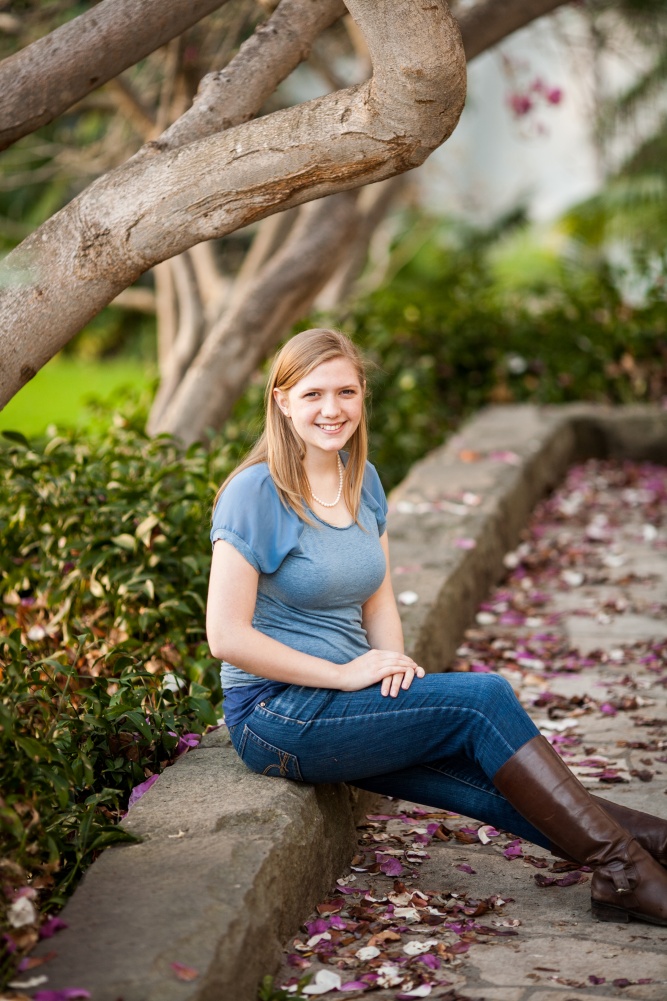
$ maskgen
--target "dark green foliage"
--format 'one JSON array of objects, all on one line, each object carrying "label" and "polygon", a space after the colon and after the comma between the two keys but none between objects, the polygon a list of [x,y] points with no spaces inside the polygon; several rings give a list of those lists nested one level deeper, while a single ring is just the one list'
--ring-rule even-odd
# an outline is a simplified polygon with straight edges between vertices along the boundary
[{"label": "dark green foliage", "polygon": [[[219,666],[210,656],[204,635],[204,608],[210,558],[208,538],[212,497],[239,453],[234,445],[179,451],[169,438],[148,439],[136,421],[118,420],[106,434],[83,439],[72,434],[28,443],[19,433],[5,433],[0,450],[0,771],[0,866],[4,888],[30,883],[40,890],[40,908],[46,911],[62,901],[81,869],[106,845],[129,837],[116,823],[132,788],[163,769],[178,752],[181,734],[202,732],[220,716]],[[0,897],[0,924],[8,900]]]},{"label": "dark green foliage", "polygon": [[606,265],[554,260],[551,276],[503,287],[494,273],[489,249],[477,235],[471,241],[431,240],[390,283],[360,302],[341,322],[376,368],[371,374],[371,457],[381,471],[386,487],[395,486],[418,456],[441,443],[447,432],[474,410],[489,403],[523,401],[549,404],[579,400],[618,403],[658,401],[667,393],[667,310],[665,306],[664,266],[649,279],[651,263],[637,264],[633,275],[646,292],[643,306],[633,308],[623,300],[614,276]]}]

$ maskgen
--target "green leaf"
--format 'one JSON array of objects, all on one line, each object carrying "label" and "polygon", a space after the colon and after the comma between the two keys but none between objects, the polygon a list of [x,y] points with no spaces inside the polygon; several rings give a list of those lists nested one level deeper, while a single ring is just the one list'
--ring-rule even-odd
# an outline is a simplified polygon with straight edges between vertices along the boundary
[{"label": "green leaf", "polygon": [[28,439],[20,432],[13,430],[3,430],[1,433],[4,438],[27,448],[31,447]]}]

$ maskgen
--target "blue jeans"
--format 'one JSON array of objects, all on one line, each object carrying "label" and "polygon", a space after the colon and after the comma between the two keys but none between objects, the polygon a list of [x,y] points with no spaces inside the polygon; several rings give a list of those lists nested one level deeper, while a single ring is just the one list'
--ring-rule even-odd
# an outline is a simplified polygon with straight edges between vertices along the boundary
[{"label": "blue jeans", "polygon": [[520,815],[493,785],[493,775],[520,747],[539,733],[506,680],[497,674],[442,673],[415,679],[410,688],[394,698],[382,696],[379,684],[354,692],[292,686],[257,705],[243,721],[230,728],[231,741],[245,764],[257,773],[311,783],[345,781],[364,789],[459,813],[514,833],[546,848],[550,842]]}]

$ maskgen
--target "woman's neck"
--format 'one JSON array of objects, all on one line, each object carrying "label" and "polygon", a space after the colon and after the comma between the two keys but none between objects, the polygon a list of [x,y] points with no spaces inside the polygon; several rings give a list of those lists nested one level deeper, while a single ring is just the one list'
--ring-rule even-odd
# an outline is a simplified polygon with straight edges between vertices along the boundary
[{"label": "woman's neck", "polygon": [[338,476],[338,452],[326,452],[318,451],[317,453],[307,452],[303,460],[304,469],[309,480],[314,479],[331,477],[333,475]]}]

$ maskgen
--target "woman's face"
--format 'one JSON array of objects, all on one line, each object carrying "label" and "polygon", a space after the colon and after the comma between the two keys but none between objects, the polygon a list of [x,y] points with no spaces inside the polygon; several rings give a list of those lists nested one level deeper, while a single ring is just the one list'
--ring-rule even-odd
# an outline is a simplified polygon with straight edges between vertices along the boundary
[{"label": "woman's face", "polygon": [[307,454],[316,455],[318,450],[322,452],[337,452],[345,445],[359,425],[362,416],[364,391],[353,363],[345,357],[338,357],[322,363],[287,391],[274,389],[274,396],[279,407],[291,420],[295,430],[305,444]]}]

